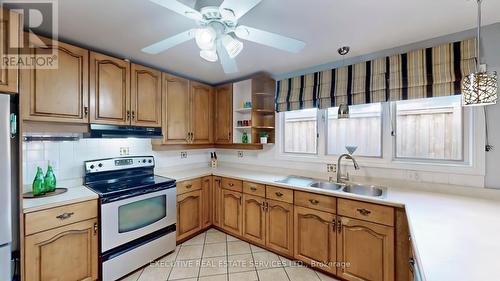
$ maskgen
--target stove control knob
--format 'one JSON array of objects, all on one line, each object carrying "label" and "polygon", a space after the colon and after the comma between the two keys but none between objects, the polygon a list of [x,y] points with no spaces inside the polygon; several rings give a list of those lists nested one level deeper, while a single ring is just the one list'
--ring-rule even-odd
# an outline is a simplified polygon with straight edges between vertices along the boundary
[{"label": "stove control knob", "polygon": [[94,169],[96,167],[94,165],[90,165],[90,169]]},{"label": "stove control knob", "polygon": [[98,166],[100,168],[104,165],[101,163],[99,163]]},{"label": "stove control knob", "polygon": [[148,162],[148,163],[152,163],[152,162],[151,158]]},{"label": "stove control knob", "polygon": [[146,159],[143,159],[142,162],[145,163],[146,163]]}]

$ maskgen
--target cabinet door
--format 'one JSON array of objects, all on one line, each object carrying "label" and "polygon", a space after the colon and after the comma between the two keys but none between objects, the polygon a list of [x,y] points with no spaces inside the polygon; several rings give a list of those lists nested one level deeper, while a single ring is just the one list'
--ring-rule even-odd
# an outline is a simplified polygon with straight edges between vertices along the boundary
[{"label": "cabinet door", "polygon": [[90,52],[90,122],[95,123],[117,125],[130,125],[130,63],[120,59],[93,52]]},{"label": "cabinet door", "polygon": [[377,281],[394,281],[394,228],[364,221],[344,217],[340,217],[341,226],[341,230],[338,236],[337,249],[337,256],[339,261],[349,262],[349,266],[339,267],[338,276],[346,280],[354,280],[358,281],[362,280]]},{"label": "cabinet door", "polygon": [[212,202],[212,176],[202,177],[202,227],[204,228],[209,227],[212,223],[212,212],[211,208]]},{"label": "cabinet door", "polygon": [[271,200],[267,200],[266,217],[266,247],[287,256],[293,256],[293,223],[294,217],[292,204]]},{"label": "cabinet door", "polygon": [[98,280],[98,240],[97,219],[92,219],[27,236],[25,239],[25,281],[31,281],[56,280]]},{"label": "cabinet door", "polygon": [[265,198],[246,194],[243,194],[243,219],[242,221],[243,225],[242,229],[243,237],[257,244],[264,246],[265,244]]},{"label": "cabinet door", "polygon": [[335,261],[336,263],[336,237],[335,220],[336,218],[334,214],[324,212],[306,208],[295,206],[294,213],[294,257],[311,265],[315,265],[326,271],[335,274],[336,270]]},{"label": "cabinet door", "polygon": [[213,177],[213,181],[214,185],[213,190],[212,204],[213,224],[218,227],[222,227],[221,220],[221,214],[222,208],[221,210],[222,202],[222,195],[221,178],[219,177]]},{"label": "cabinet door", "polygon": [[226,231],[230,233],[238,236],[242,236],[242,193],[222,189],[222,210],[221,227]]},{"label": "cabinet door", "polygon": [[177,241],[181,240],[194,234],[202,229],[202,219],[201,215],[202,211],[202,191],[200,190],[187,193],[177,196]]},{"label": "cabinet door", "polygon": [[84,49],[60,42],[53,42],[51,39],[43,38],[43,43],[48,47],[31,49],[32,55],[36,56],[40,53],[46,52],[46,48],[53,49],[58,59],[58,67],[54,69],[40,69],[34,68],[21,70],[21,83],[20,92],[22,93],[21,98],[23,106],[22,111],[23,119],[27,120],[59,122],[82,123],[88,123],[88,84],[89,80],[88,67],[89,51]]},{"label": "cabinet door", "polygon": [[161,72],[150,68],[135,64],[131,64],[131,69],[131,123],[136,126],[161,127],[161,80],[162,82]]},{"label": "cabinet door", "polygon": [[[0,28],[0,57],[3,57],[8,54],[16,56],[18,53],[18,49],[20,41],[20,32],[22,25],[20,15],[6,9],[2,9],[1,11]],[[0,67],[0,92],[17,93],[18,91],[18,69],[14,68],[8,68]]]},{"label": "cabinet door", "polygon": [[209,144],[213,143],[213,92],[211,87],[197,82],[191,82],[191,87],[190,91],[191,96],[190,117],[190,128],[192,143],[197,144]]},{"label": "cabinet door", "polygon": [[189,108],[190,104],[189,97],[189,80],[163,73],[162,75],[163,99],[163,133],[164,137],[163,142],[165,144],[187,144],[189,128]]},{"label": "cabinet door", "polygon": [[233,124],[232,115],[233,106],[232,95],[233,95],[232,88],[232,84],[226,84],[215,89],[215,140],[214,140],[216,144],[223,144],[232,143],[232,122]]}]

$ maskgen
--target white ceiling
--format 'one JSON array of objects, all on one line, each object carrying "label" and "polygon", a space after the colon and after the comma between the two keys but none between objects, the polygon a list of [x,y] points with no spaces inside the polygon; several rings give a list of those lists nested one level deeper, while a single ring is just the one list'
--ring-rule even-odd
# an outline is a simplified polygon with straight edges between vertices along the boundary
[{"label": "white ceiling", "polygon": [[[240,73],[225,75],[219,63],[206,62],[198,56],[199,50],[193,40],[182,44],[158,55],[149,55],[139,51],[145,46],[196,26],[194,21],[174,13],[147,0],[60,0],[59,5],[59,36],[65,40],[118,56],[202,81],[215,84],[263,71],[276,75],[339,60],[336,50],[341,45],[351,45],[350,57],[357,56],[469,29],[475,27],[476,19],[476,2],[472,0],[274,0],[264,0],[240,20],[240,23],[302,40],[307,44],[305,49],[298,54],[292,54],[249,42],[245,42],[244,49],[236,59]],[[483,0],[483,24],[500,22],[500,0]],[[194,6],[194,0],[181,0],[181,2]]]}]

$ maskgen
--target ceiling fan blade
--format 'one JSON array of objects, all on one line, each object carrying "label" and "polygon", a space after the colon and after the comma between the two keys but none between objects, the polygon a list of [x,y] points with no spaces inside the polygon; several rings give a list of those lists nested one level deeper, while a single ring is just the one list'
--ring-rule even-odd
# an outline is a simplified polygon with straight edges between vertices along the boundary
[{"label": "ceiling fan blade", "polygon": [[220,9],[222,11],[226,11],[230,12],[234,15],[235,19],[238,19],[244,15],[253,8],[261,2],[262,0],[226,0],[221,4]]},{"label": "ceiling fan blade", "polygon": [[221,40],[219,39],[216,44],[217,44],[217,48],[216,46],[218,56],[224,71],[227,74],[234,73],[238,72],[238,68],[236,63],[235,60],[230,58],[228,53],[227,51],[222,44]]},{"label": "ceiling fan blade", "polygon": [[181,33],[165,39],[146,47],[142,49],[143,52],[151,54],[157,54],[162,52],[168,49],[194,38],[196,29],[191,29]]},{"label": "ceiling fan blade", "polygon": [[304,42],[294,39],[277,34],[246,26],[242,25],[238,25],[234,32],[240,38],[257,43],[275,48],[293,53],[297,53],[301,51],[306,45]]},{"label": "ceiling fan blade", "polygon": [[181,3],[176,0],[149,0],[152,2],[156,4],[160,5],[177,13],[186,17],[190,18],[194,20],[201,20],[202,18],[202,14],[197,11]]}]

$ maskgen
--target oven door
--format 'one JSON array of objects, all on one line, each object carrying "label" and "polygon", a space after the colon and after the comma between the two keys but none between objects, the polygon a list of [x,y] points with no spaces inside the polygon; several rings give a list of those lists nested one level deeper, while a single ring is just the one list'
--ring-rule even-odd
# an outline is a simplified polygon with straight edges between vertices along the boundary
[{"label": "oven door", "polygon": [[153,232],[159,230],[176,223],[176,188],[171,188],[124,199],[104,204],[101,205],[101,231],[102,251],[103,253],[118,246],[122,245]]}]

